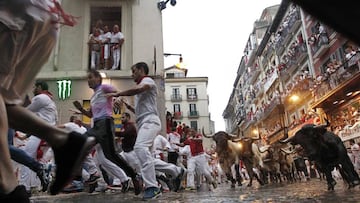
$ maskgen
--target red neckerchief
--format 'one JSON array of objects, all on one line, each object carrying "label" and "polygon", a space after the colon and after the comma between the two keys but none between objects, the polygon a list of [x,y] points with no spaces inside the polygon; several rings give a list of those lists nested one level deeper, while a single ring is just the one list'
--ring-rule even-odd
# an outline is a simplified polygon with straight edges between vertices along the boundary
[{"label": "red neckerchief", "polygon": [[146,77],[150,77],[146,75],[142,77],[136,82],[136,84],[140,84],[142,80]]},{"label": "red neckerchief", "polygon": [[53,94],[50,92],[46,90],[41,91],[41,94],[44,94],[48,96],[52,99],[53,99]]}]

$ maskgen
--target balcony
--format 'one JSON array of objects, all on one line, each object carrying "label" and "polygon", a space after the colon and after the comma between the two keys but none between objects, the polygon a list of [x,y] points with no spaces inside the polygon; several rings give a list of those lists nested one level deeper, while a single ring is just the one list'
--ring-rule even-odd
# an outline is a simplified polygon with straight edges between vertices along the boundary
[{"label": "balcony", "polygon": [[272,85],[276,80],[278,77],[277,73],[276,72],[275,70],[271,75],[272,76],[269,76],[264,84],[263,88],[265,93],[266,92],[267,92]]},{"label": "balcony", "polygon": [[195,94],[188,94],[187,97],[187,101],[197,101],[198,100],[198,96]]},{"label": "balcony", "polygon": [[318,36],[311,36],[309,40],[310,40],[309,42],[311,45],[312,50],[314,55],[313,54],[313,58],[320,58],[329,48],[329,39],[326,33],[323,33]]},{"label": "balcony", "polygon": [[179,120],[183,118],[183,113],[180,111],[176,112],[175,111],[173,115],[174,119]]},{"label": "balcony", "polygon": [[290,16],[288,25],[290,29],[289,31],[290,33],[294,33],[299,27],[301,25],[300,12],[299,8],[296,8],[296,11]]},{"label": "balcony", "polygon": [[188,117],[191,118],[198,118],[199,116],[199,112],[197,111],[189,111],[188,113]]},{"label": "balcony", "polygon": [[[103,43],[98,39],[100,38],[93,39],[95,38],[91,38],[88,43],[89,49],[89,57],[90,61],[88,69],[105,70],[121,70],[121,66],[120,68],[121,63],[119,63],[117,67],[115,67],[116,65],[113,61],[113,49],[108,49],[117,45],[116,43]],[[107,55],[108,57],[106,60],[103,55]],[[103,51],[107,50],[107,52]]]},{"label": "balcony", "polygon": [[172,94],[171,97],[171,101],[174,102],[178,102],[182,101],[182,95],[178,94]]}]

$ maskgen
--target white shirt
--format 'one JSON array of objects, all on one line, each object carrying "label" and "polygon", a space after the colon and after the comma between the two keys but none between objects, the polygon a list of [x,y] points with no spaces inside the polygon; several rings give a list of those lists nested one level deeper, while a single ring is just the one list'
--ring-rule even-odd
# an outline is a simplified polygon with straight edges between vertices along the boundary
[{"label": "white shirt", "polygon": [[146,77],[142,79],[142,80],[139,84],[139,86],[145,85],[145,84],[150,86],[152,88],[151,89],[140,93],[136,95],[135,96],[135,108],[136,122],[139,123],[139,121],[143,121],[141,120],[148,115],[156,115],[158,116],[157,102],[156,97],[157,99],[157,87],[153,79],[149,77]]},{"label": "white shirt", "polygon": [[85,127],[81,126],[80,126],[77,124],[73,122],[69,122],[64,124],[65,128],[66,129],[71,132],[73,131],[77,132],[81,134],[83,134],[88,130]]},{"label": "white shirt", "polygon": [[100,39],[103,43],[107,40],[109,39],[109,43],[112,36],[111,32],[106,32],[108,33],[105,33],[101,35],[100,34]]},{"label": "white shirt", "polygon": [[169,149],[171,147],[170,144],[165,137],[161,135],[157,135],[154,140],[152,148],[152,151],[155,157],[156,158],[160,158],[160,153],[163,153],[163,150],[161,149],[167,149],[165,148]]},{"label": "white shirt", "polygon": [[110,40],[111,43],[119,43],[123,38],[124,40],[124,35],[120,32],[116,32],[118,33],[112,33]]},{"label": "white shirt", "polygon": [[172,143],[178,143],[179,145],[180,141],[180,136],[181,138],[180,134],[179,134],[176,132],[172,132],[167,134],[168,140],[170,144],[171,148],[170,147],[169,151],[173,152],[177,151],[175,150],[179,148],[179,146],[177,145]]},{"label": "white shirt", "polygon": [[187,158],[188,159],[192,157],[191,154],[191,152],[190,145],[185,145],[184,147],[180,147],[179,150],[179,154],[182,155],[186,156]]},{"label": "white shirt", "polygon": [[56,106],[54,101],[48,95],[44,94],[38,94],[32,98],[32,101],[30,105],[26,107],[28,108],[27,109],[33,112],[42,119],[52,125],[56,125],[58,118],[58,114]]}]

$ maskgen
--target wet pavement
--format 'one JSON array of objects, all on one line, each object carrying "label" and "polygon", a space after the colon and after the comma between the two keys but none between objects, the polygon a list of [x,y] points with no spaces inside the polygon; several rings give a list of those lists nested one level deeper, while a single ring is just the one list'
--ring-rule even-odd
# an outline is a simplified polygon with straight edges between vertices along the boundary
[{"label": "wet pavement", "polygon": [[[306,203],[332,202],[341,203],[360,203],[360,186],[348,190],[341,180],[338,180],[334,191],[327,191],[327,186],[325,181],[321,181],[318,179],[312,179],[306,182],[307,181],[292,183],[279,183],[266,185],[261,187],[257,184],[255,184],[251,187],[246,187],[245,183],[242,187],[230,188],[230,184],[223,183],[219,185],[217,189],[210,191],[204,185],[199,192],[194,191],[170,192],[164,193],[158,199],[149,201],[147,202],[172,203],[228,203],[243,202],[248,203],[252,202],[259,203],[291,203],[295,202]],[[108,191],[104,193],[92,193],[92,194],[84,192],[68,194],[60,194],[55,196],[51,196],[44,194],[37,194],[30,198],[33,203],[57,202],[87,202],[96,203],[113,202],[122,203],[145,202],[141,200],[141,194],[137,196],[130,192],[124,194],[119,191],[114,192]]]}]

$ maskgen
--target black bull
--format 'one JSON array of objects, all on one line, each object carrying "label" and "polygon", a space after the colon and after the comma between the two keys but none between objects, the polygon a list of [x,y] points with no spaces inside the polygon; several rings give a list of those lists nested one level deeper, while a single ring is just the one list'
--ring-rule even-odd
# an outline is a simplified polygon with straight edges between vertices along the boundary
[{"label": "black bull", "polygon": [[294,145],[300,145],[303,149],[305,154],[310,160],[315,161],[318,166],[320,167],[320,171],[324,172],[326,177],[328,186],[328,190],[333,190],[336,182],[333,178],[331,173],[335,166],[337,167],[343,177],[349,185],[349,187],[353,187],[359,184],[359,177],[347,153],[346,148],[340,138],[333,133],[326,130],[327,125],[321,126],[317,126],[310,124],[303,126],[300,130],[296,132],[294,136],[282,141],[283,142],[289,142]]}]

